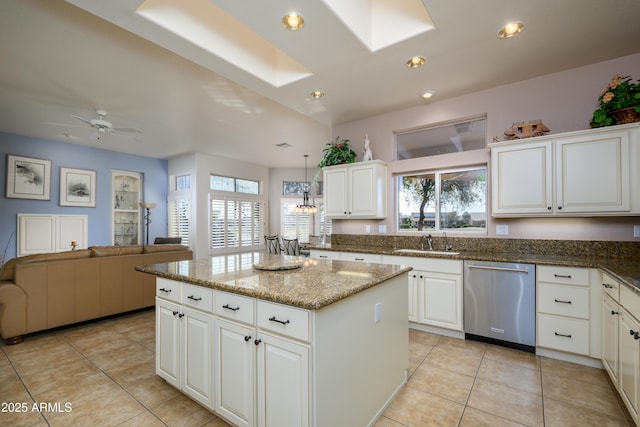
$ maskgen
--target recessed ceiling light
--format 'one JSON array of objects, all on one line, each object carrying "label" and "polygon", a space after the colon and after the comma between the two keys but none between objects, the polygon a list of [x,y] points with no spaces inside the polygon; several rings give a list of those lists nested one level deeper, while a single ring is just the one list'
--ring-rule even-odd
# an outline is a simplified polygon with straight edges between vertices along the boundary
[{"label": "recessed ceiling light", "polygon": [[502,27],[498,32],[498,37],[503,39],[506,38],[510,38],[522,32],[524,28],[524,24],[521,22],[511,22]]},{"label": "recessed ceiling light", "polygon": [[428,99],[432,97],[436,92],[435,90],[424,90],[419,93],[419,96],[424,99]]},{"label": "recessed ceiling light", "polygon": [[315,92],[311,92],[310,95],[312,98],[317,99],[321,98],[325,96],[325,93],[321,91],[313,91]]},{"label": "recessed ceiling light", "polygon": [[287,29],[293,31],[303,28],[304,24],[304,19],[301,15],[296,12],[291,12],[282,18],[282,25]]},{"label": "recessed ceiling light", "polygon": [[419,56],[416,56],[409,58],[406,63],[406,64],[408,68],[417,68],[423,65],[426,61],[425,57]]}]

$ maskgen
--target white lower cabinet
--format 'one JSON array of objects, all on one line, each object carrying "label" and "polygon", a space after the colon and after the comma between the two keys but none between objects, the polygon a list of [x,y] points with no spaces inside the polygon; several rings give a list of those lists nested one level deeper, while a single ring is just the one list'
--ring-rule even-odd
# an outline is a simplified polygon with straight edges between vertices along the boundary
[{"label": "white lower cabinet", "polygon": [[258,414],[258,426],[296,426],[305,427],[310,425],[310,392],[310,376],[310,347],[272,334],[261,332],[256,342],[257,352],[257,382]]},{"label": "white lower cabinet", "polygon": [[619,338],[619,326],[620,308],[617,302],[613,300],[609,296],[604,294],[602,304],[602,362],[604,367],[607,371],[613,383],[617,384],[618,380],[619,366],[618,362]]},{"label": "white lower cabinet", "polygon": [[254,426],[255,364],[255,349],[256,331],[254,327],[246,326],[236,322],[215,318],[215,338],[216,346],[214,371],[216,380],[215,397],[215,411],[238,426]]},{"label": "white lower cabinet", "polygon": [[206,407],[212,409],[213,403],[212,383],[213,379],[212,371],[213,363],[213,316],[157,297],[156,302],[157,333],[156,342],[156,373],[166,381]]},{"label": "white lower cabinet", "polygon": [[640,400],[640,296],[608,275],[603,273],[602,292],[602,362],[612,382],[615,386],[631,416],[639,424],[638,407]]},{"label": "white lower cabinet", "polygon": [[597,270],[585,268],[538,265],[536,272],[536,306],[537,310],[536,345],[536,352],[540,353],[540,349],[563,352],[600,359],[601,355],[601,302],[599,285],[597,281],[599,274]]},{"label": "white lower cabinet", "polygon": [[463,332],[463,310],[462,261],[438,258],[392,256],[382,255],[381,263],[409,265],[415,269],[408,273],[408,320],[416,323]]},{"label": "white lower cabinet", "polygon": [[640,323],[628,312],[623,307],[620,314],[619,333],[619,391],[633,419],[638,421],[638,403],[640,371]]}]

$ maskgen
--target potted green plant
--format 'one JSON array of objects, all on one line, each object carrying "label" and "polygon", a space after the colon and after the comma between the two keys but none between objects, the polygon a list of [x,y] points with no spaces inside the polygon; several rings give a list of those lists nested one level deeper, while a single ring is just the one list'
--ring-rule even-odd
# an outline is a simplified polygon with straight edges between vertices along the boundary
[{"label": "potted green plant", "polygon": [[346,163],[351,163],[355,162],[356,154],[350,146],[350,140],[346,139],[342,139],[342,141],[339,136],[335,138],[335,142],[331,142],[326,144],[323,150],[323,156],[317,167],[321,169],[326,166],[336,165]]},{"label": "potted green plant", "polygon": [[599,104],[599,108],[594,111],[590,124],[592,128],[640,121],[640,81],[633,82],[631,76],[624,76],[620,74],[615,74],[608,85],[603,90],[598,99]]}]

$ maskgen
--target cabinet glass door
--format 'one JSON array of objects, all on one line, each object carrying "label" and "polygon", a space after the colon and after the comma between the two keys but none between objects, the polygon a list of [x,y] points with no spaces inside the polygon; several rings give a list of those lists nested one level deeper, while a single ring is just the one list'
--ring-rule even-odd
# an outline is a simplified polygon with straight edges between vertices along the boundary
[{"label": "cabinet glass door", "polygon": [[112,171],[112,245],[132,245],[141,243],[140,224],[141,219],[139,203],[141,200],[142,177],[140,173],[121,171]]}]

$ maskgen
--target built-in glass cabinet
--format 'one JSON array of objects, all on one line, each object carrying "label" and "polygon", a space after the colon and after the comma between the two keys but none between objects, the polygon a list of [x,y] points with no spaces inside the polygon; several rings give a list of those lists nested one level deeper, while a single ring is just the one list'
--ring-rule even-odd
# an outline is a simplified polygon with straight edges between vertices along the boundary
[{"label": "built-in glass cabinet", "polygon": [[132,245],[141,243],[141,217],[139,204],[141,200],[142,178],[141,173],[116,170],[112,170],[112,245]]}]

